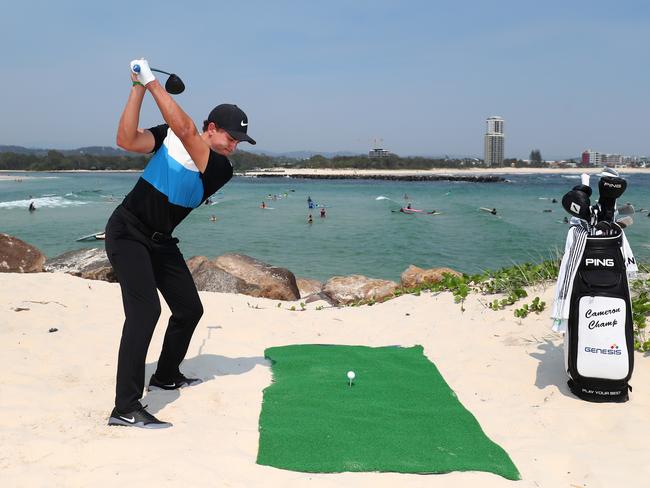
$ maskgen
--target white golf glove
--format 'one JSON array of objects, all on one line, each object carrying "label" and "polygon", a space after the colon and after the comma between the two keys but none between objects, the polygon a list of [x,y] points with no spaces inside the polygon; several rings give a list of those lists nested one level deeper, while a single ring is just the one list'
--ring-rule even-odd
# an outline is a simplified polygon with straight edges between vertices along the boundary
[{"label": "white golf glove", "polygon": [[149,83],[156,79],[152,72],[146,59],[136,59],[130,62],[131,71],[136,74],[139,82],[146,86]]}]

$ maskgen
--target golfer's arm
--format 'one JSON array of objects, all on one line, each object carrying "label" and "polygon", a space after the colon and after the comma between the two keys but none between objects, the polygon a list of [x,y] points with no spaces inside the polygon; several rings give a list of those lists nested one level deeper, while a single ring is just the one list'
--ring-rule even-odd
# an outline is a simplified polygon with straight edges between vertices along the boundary
[{"label": "golfer's arm", "polygon": [[152,95],[164,119],[174,133],[181,141],[197,167],[202,174],[206,170],[210,149],[200,136],[193,121],[181,108],[159,83],[157,79],[147,84],[147,88]]},{"label": "golfer's arm", "polygon": [[141,109],[142,101],[146,91],[143,86],[133,86],[119,122],[116,139],[116,144],[120,147],[128,151],[142,153],[148,153],[152,151],[155,145],[155,139],[150,131],[138,128],[139,120],[139,114]]}]

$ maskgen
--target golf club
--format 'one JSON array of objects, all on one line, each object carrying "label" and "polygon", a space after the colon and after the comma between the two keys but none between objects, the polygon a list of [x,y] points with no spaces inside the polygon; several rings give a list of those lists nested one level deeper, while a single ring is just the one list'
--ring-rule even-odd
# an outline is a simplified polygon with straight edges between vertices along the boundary
[{"label": "golf club", "polygon": [[613,222],[614,220],[616,209],[616,201],[625,191],[628,183],[622,178],[618,176],[601,176],[599,183],[599,198],[597,206],[598,206],[599,221],[603,221]]},{"label": "golf club", "polygon": [[[168,78],[165,84],[165,88],[168,93],[175,95],[182,93],[185,89],[185,85],[178,75],[154,68],[150,68],[150,70],[156,72],[168,75]],[[132,67],[134,72],[139,73],[140,71],[140,66],[136,64]]]},{"label": "golf club", "polygon": [[633,205],[628,203],[618,208],[618,214],[622,216],[630,215],[634,215],[635,211],[635,209]]},{"label": "golf club", "polygon": [[616,222],[616,223],[621,229],[625,229],[633,224],[633,218],[630,216],[626,216],[619,218]]},{"label": "golf club", "polygon": [[588,225],[591,223],[592,215],[590,203],[590,198],[592,191],[589,185],[589,175],[583,174],[581,178],[581,184],[573,187],[571,191],[567,192],[562,199],[562,206],[571,215],[578,218]]}]

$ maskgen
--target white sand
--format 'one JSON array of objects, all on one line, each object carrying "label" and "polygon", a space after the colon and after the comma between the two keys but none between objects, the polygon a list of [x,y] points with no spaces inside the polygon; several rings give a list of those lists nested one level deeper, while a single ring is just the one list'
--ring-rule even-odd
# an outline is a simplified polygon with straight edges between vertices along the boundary
[{"label": "white sand", "polygon": [[[332,169],[324,168],[320,169],[310,168],[271,168],[260,171],[249,171],[242,174],[249,176],[256,176],[262,174],[273,174],[282,176],[315,175],[333,176],[338,175],[353,175],[362,176],[385,175],[401,176],[408,175],[455,175],[474,176],[516,174],[581,174],[585,172],[591,175],[595,175],[600,172],[600,168],[567,168],[563,169],[555,168],[526,168],[497,167],[493,168],[452,169],[408,170],[347,169]],[[6,170],[0,176],[0,181],[15,181],[33,177],[32,172]],[[99,174],[110,173],[126,173],[131,172],[136,173],[142,171],[136,170],[112,170],[108,171],[98,170],[64,170],[52,172],[71,173],[95,173]],[[650,173],[650,168],[617,168],[621,175],[636,173]]]},{"label": "white sand", "polygon": [[[548,312],[517,321],[511,309],[497,312],[486,309],[487,297],[471,296],[463,314],[450,294],[406,296],[373,307],[314,309],[324,303],[309,304],[306,312],[289,312],[290,304],[238,295],[201,293],[206,312],[195,333],[183,371],[204,378],[206,383],[177,392],[154,392],[143,400],[154,414],[175,424],[171,429],[156,431],[105,426],[113,402],[115,367],[123,314],[118,284],[89,281],[62,274],[0,274],[0,372],[0,477],[2,486],[65,487],[141,486],[146,487],[269,487],[398,487],[648,487],[648,445],[650,438],[650,359],[637,354],[631,401],[625,404],[591,404],[572,397],[566,385],[560,337],[549,330]],[[362,344],[372,346],[422,344],[460,400],[476,417],[489,437],[508,451],[524,480],[515,483],[492,474],[476,472],[439,475],[409,475],[390,473],[305,474],[257,465],[258,423],[263,389],[270,384],[271,372],[263,356],[266,347],[302,343]],[[169,312],[165,307],[148,356],[147,380],[154,368]],[[529,300],[539,294],[551,308],[552,286],[531,291]]]}]

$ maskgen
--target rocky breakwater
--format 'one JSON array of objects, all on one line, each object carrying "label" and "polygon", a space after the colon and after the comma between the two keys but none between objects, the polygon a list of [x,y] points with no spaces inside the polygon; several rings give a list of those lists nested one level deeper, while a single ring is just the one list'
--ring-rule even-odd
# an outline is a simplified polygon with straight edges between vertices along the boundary
[{"label": "rocky breakwater", "polygon": [[[202,256],[193,257],[186,262],[199,291],[243,294],[256,297],[287,301],[302,300],[306,303],[323,301],[332,306],[380,302],[394,297],[397,290],[412,288],[441,281],[446,273],[459,276],[459,272],[446,268],[422,269],[411,265],[402,274],[400,283],[358,275],[332,277],[324,283],[309,278],[297,278],[290,270],[268,264],[247,255],[232,253],[212,259]],[[87,279],[116,282],[117,278],[103,248],[87,248],[70,251],[49,260],[34,247],[12,236],[0,233],[0,272],[63,272]]]},{"label": "rocky breakwater", "polygon": [[63,272],[86,279],[100,280],[111,282],[117,282],[117,277],[109,261],[104,248],[85,248],[67,252],[54,258],[47,260],[44,267],[44,271],[51,272]]},{"label": "rocky breakwater", "polygon": [[212,291],[232,293],[241,293],[252,296],[289,301],[299,299],[300,295],[295,276],[292,272],[285,268],[273,266],[251,257],[241,254],[226,254],[209,261],[205,256],[193,257],[187,262],[199,290],[204,291]]},{"label": "rocky breakwater", "polygon": [[43,266],[47,258],[35,247],[27,243],[16,237],[11,236],[7,234],[0,234],[0,272],[11,272],[22,273],[39,272],[43,271]]}]

